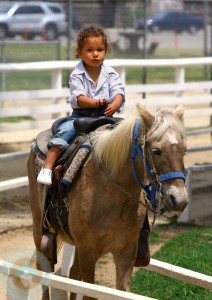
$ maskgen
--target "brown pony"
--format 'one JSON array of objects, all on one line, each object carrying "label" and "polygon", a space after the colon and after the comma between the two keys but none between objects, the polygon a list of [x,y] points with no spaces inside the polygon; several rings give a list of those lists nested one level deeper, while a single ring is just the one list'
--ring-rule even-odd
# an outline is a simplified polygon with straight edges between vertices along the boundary
[{"label": "brown pony", "polygon": [[[184,109],[181,105],[174,112],[160,111],[153,114],[138,104],[139,115],[122,121],[112,130],[106,130],[96,135],[93,148],[84,165],[80,170],[72,184],[71,191],[67,194],[69,213],[69,228],[76,247],[76,251],[74,263],[70,271],[71,278],[94,284],[95,276],[95,264],[99,258],[109,252],[113,254],[116,270],[116,288],[122,290],[127,290],[130,277],[132,273],[136,258],[139,232],[144,220],[146,213],[144,194],[141,187],[137,181],[141,182],[147,192],[152,189],[151,183],[154,182],[156,187],[159,191],[161,205],[169,212],[182,212],[188,202],[188,198],[184,182],[184,165],[183,160],[186,150],[182,120]],[[35,153],[31,151],[28,162],[28,171],[30,194],[30,202],[33,219],[33,235],[36,248],[40,252],[42,235],[41,230],[43,203],[43,185],[37,183],[35,171]],[[143,159],[135,155],[134,167],[132,167],[131,153],[135,144],[139,149],[143,148]],[[73,243],[59,230],[58,238],[68,243]],[[150,164],[152,170],[149,174],[145,161],[147,160]],[[49,294],[47,289],[43,295],[43,299],[49,299]],[[135,138],[133,138],[136,125],[138,130]],[[75,295],[71,294],[71,299],[75,299]],[[93,298],[84,296],[84,300]],[[141,123],[136,122],[141,119]]]}]

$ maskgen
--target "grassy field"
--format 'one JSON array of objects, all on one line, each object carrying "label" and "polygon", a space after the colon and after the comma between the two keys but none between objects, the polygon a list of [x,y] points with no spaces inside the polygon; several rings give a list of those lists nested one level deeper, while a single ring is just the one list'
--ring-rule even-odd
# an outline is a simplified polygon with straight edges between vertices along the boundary
[{"label": "grassy field", "polygon": [[[11,72],[5,73],[6,85],[6,90],[22,90],[26,89],[28,90],[40,88],[41,89],[49,88],[51,85],[51,73],[47,71],[45,72]],[[34,46],[30,45],[28,46],[18,45],[20,46],[11,45],[7,47],[6,62],[14,62],[55,60],[57,57],[57,51],[55,46],[43,45]],[[175,72],[174,68],[168,68],[159,67],[155,68],[147,68],[147,83],[154,83],[173,82],[175,78]],[[149,58],[159,59],[164,58],[191,57],[197,57],[202,56],[202,51],[196,51],[187,50],[180,51],[169,49],[167,50],[157,50],[155,54],[148,57]],[[186,73],[186,80],[191,81],[199,81],[204,79],[205,70],[203,66],[196,66],[194,67],[188,67]],[[126,68],[126,84],[137,84],[142,82],[142,75],[143,69],[139,70],[135,68]],[[107,58],[142,58],[142,54],[133,54],[112,52],[108,54]],[[60,60],[66,60],[66,48],[64,45],[60,50]],[[63,73],[63,85],[68,87],[68,82],[69,72],[65,71]],[[71,50],[71,57],[74,61],[74,49]],[[1,78],[2,74],[0,74],[0,82]]]},{"label": "grassy field", "polygon": [[[212,276],[212,228],[198,228],[180,234],[170,240],[163,245],[160,250],[153,255],[153,258],[185,268],[211,276]],[[131,283],[131,289],[133,293],[149,296],[161,300],[207,300],[212,299],[212,291],[179,281],[144,269],[140,269],[132,278]],[[166,229],[166,225],[158,227],[160,231],[153,231],[151,243],[159,243],[161,233]]]}]

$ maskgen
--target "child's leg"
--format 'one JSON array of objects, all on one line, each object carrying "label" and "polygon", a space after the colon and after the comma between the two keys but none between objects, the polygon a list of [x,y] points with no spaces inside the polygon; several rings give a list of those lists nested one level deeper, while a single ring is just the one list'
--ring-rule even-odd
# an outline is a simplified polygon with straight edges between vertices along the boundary
[{"label": "child's leg", "polygon": [[76,135],[75,129],[74,129],[73,125],[74,119],[69,119],[69,120],[65,122],[60,125],[57,132],[53,138],[50,141],[48,145],[49,151],[46,158],[44,165],[39,174],[37,178],[37,181],[43,184],[50,185],[52,184],[52,170],[56,161],[64,150],[67,148]]},{"label": "child's leg", "polygon": [[37,178],[37,182],[48,185],[51,185],[52,183],[52,170],[54,165],[56,161],[60,155],[62,151],[59,147],[54,145],[49,150],[43,167],[40,172]]},{"label": "child's leg", "polygon": [[56,161],[59,157],[62,152],[62,148],[61,150],[58,146],[54,145],[49,149],[48,154],[45,160],[45,162],[43,168],[49,169],[52,170],[54,165]]}]

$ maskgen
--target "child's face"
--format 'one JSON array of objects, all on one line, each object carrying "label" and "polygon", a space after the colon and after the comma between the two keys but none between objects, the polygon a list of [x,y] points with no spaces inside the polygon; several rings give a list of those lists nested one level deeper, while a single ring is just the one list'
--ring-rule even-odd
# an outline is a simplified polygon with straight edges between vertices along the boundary
[{"label": "child's face", "polygon": [[81,58],[85,64],[86,65],[92,67],[99,67],[103,62],[105,57],[106,51],[104,42],[102,37],[100,36],[98,37],[90,37],[86,39],[85,39],[83,44],[82,49],[78,49],[77,53]]}]

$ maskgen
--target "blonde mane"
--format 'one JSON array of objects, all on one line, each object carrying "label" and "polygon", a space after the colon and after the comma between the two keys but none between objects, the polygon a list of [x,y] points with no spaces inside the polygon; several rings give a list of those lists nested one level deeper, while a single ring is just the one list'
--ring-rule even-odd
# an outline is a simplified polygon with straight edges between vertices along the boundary
[{"label": "blonde mane", "polygon": [[[94,155],[97,162],[103,163],[106,168],[110,171],[112,175],[117,173],[122,167],[129,157],[132,144],[133,128],[134,130],[135,123],[138,117],[132,117],[127,119],[120,122],[115,129],[111,130],[99,131],[95,137],[94,148]],[[172,131],[178,131],[183,139],[184,137],[184,130],[182,122],[171,113],[167,111],[159,111],[154,114],[155,120],[152,127],[147,133],[146,137],[149,141],[156,140],[160,140],[165,132],[169,129]]]},{"label": "blonde mane", "polygon": [[120,122],[115,129],[111,130],[105,130],[104,132],[100,131],[96,138],[94,145],[94,152],[96,160],[100,162],[103,162],[107,169],[113,174],[114,174],[121,168],[128,158],[132,143],[132,135],[134,126],[137,118],[133,117],[128,119],[127,119]]}]

